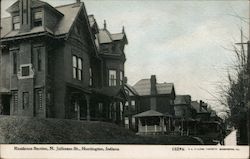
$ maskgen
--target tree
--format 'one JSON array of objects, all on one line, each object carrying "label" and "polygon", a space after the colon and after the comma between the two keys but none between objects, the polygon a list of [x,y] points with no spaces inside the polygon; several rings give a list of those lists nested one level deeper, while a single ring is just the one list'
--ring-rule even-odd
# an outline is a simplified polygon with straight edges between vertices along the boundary
[{"label": "tree", "polygon": [[[224,94],[223,94],[226,100],[226,104],[230,110],[229,120],[233,125],[239,131],[240,137],[238,141],[239,144],[248,144],[247,138],[248,132],[247,126],[248,114],[247,101],[248,99],[247,94],[249,85],[248,81],[249,75],[248,77],[247,64],[248,58],[247,53],[245,50],[244,45],[243,38],[243,34],[241,29],[241,43],[236,43],[240,46],[234,46],[234,50],[235,60],[233,65],[233,69],[234,68],[232,72],[228,73],[228,80],[229,84],[227,88],[228,89],[223,89]],[[248,51],[249,53],[249,49],[248,47]]]}]

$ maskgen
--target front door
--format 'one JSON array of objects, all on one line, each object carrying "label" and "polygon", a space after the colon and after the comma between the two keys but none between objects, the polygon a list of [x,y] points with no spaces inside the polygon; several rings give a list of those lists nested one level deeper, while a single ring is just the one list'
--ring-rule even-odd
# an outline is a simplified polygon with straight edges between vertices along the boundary
[{"label": "front door", "polygon": [[9,95],[2,95],[1,109],[0,107],[1,110],[0,111],[1,116],[2,115],[10,115],[10,104],[11,96]]}]

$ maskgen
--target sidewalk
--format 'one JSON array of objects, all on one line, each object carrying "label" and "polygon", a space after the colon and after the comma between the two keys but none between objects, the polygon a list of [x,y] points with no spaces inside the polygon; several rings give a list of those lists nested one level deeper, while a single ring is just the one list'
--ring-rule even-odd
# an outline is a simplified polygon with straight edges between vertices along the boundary
[{"label": "sidewalk", "polygon": [[237,130],[233,130],[229,135],[225,137],[224,141],[226,146],[236,146],[237,144],[237,139],[236,134]]}]

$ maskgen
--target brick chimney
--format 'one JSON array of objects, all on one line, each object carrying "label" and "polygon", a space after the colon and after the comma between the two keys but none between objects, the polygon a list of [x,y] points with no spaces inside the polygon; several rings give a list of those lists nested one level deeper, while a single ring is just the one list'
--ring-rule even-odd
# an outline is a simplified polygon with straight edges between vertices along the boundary
[{"label": "brick chimney", "polygon": [[203,102],[204,101],[200,100],[200,113],[202,109]]},{"label": "brick chimney", "polygon": [[32,20],[31,16],[32,18],[31,9],[31,2],[32,4],[31,0],[19,0],[19,4],[20,8],[19,12],[20,18],[20,32],[27,32],[31,30],[32,25],[31,18]]},{"label": "brick chimney", "polygon": [[156,76],[154,75],[152,75],[150,79],[151,88],[150,92],[151,90],[150,95],[151,95],[150,102],[150,106],[152,110],[156,110],[157,108],[157,103],[156,98],[157,92],[156,85],[157,81],[156,80]]},{"label": "brick chimney", "polygon": [[156,85],[156,76],[155,75],[151,75],[151,80],[150,78],[151,86],[151,95],[156,95],[157,94]]}]

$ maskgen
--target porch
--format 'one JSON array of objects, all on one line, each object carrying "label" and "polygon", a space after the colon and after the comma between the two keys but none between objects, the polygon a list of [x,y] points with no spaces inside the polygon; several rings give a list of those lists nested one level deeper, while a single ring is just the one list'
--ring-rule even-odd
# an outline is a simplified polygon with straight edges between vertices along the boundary
[{"label": "porch", "polygon": [[161,113],[153,110],[151,110],[138,114],[134,116],[138,121],[138,134],[147,135],[149,135],[154,134],[152,135],[161,134],[170,133],[171,131],[172,121],[171,116],[164,114]]}]

